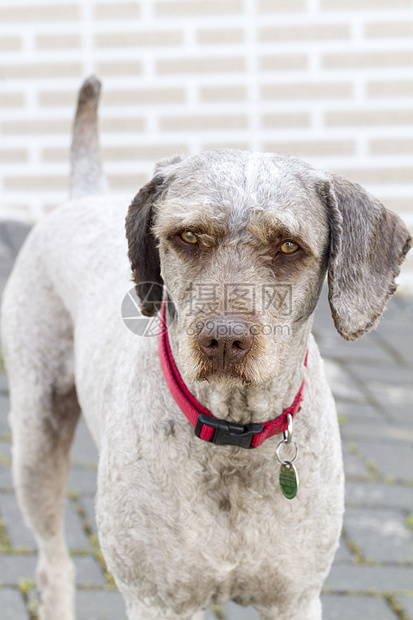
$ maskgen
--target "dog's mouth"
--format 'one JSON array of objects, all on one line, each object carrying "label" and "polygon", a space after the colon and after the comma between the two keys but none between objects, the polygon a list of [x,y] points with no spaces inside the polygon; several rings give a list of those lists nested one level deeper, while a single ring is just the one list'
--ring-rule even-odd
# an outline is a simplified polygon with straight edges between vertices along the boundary
[{"label": "dog's mouth", "polygon": [[198,368],[197,379],[200,381],[206,381],[210,382],[224,380],[235,380],[240,381],[244,384],[249,384],[252,382],[247,369],[246,359],[242,364],[228,362],[224,359],[218,362],[205,359],[201,354],[198,354]]},{"label": "dog's mouth", "polygon": [[200,381],[205,381],[210,382],[215,380],[226,379],[228,380],[233,379],[240,380],[243,384],[248,385],[251,383],[251,379],[250,379],[243,373],[229,368],[224,370],[209,369],[201,371],[198,376]]}]

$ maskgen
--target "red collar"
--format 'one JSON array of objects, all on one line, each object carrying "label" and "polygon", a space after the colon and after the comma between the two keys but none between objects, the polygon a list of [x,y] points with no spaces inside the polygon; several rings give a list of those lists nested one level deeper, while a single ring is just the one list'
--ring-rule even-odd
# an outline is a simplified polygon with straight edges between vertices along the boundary
[{"label": "red collar", "polygon": [[[254,448],[260,446],[268,438],[287,431],[288,426],[287,415],[291,414],[293,419],[301,407],[305,383],[304,379],[291,406],[282,412],[280,416],[273,420],[263,423],[238,424],[216,418],[212,413],[199,403],[184,383],[174,360],[170,347],[165,316],[166,310],[166,305],[164,301],[162,309],[161,324],[163,328],[159,336],[159,356],[162,369],[166,382],[173,397],[183,413],[194,428],[196,436],[206,441],[221,445],[232,445],[245,448]],[[307,367],[308,351],[304,360]]]}]

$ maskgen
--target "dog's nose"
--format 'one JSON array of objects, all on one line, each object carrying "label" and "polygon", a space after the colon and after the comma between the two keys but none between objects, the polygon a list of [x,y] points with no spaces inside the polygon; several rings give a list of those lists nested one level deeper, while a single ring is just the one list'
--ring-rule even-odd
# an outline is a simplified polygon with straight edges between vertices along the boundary
[{"label": "dog's nose", "polygon": [[224,368],[226,364],[239,364],[243,362],[245,357],[251,349],[254,341],[254,336],[248,324],[241,320],[227,319],[212,319],[206,321],[198,335],[198,344],[201,350],[210,361],[217,362]]}]

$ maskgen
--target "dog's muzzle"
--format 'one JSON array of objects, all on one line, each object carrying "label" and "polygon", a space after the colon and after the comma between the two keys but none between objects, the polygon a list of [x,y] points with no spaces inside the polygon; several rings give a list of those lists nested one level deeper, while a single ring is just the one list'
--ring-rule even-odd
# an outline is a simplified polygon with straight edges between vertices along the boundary
[{"label": "dog's muzzle", "polygon": [[[165,314],[167,309],[164,301],[161,313],[161,323],[163,327],[159,334],[158,350],[160,363],[165,380],[175,401],[194,429],[196,436],[204,441],[213,443],[217,445],[230,445],[249,449],[258,447],[267,439],[277,434],[289,432],[289,418],[294,419],[295,415],[300,411],[305,383],[304,379],[291,406],[274,419],[263,423],[252,423],[244,425],[217,418],[197,400],[187,387],[180,374],[172,354],[168,336],[168,332]],[[308,351],[303,364],[307,367]]]},{"label": "dog's muzzle", "polygon": [[240,319],[230,318],[211,318],[202,323],[199,331],[197,335],[197,344],[199,348],[205,370],[204,376],[215,373],[225,373],[233,375],[240,375],[244,366],[248,354],[252,348],[254,343],[254,335],[249,325]]}]

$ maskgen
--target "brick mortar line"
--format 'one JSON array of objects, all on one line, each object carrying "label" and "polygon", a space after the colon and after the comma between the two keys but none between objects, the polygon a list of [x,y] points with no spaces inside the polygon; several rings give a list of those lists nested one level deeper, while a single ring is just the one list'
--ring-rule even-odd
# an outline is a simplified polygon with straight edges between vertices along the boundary
[{"label": "brick mortar line", "polygon": [[350,553],[353,564],[358,565],[366,565],[366,560],[363,553],[357,544],[353,541],[351,539],[347,533],[346,528],[343,526],[340,539],[343,540],[347,549]]},{"label": "brick mortar line", "polygon": [[[322,594],[327,596],[331,595],[342,596],[357,596],[367,598],[381,598],[397,596],[405,596],[411,598],[412,596],[412,590],[398,590],[394,592],[385,592],[387,591],[380,592],[373,590],[367,591],[357,590],[351,589],[344,592],[341,590],[336,590],[335,588],[323,587]],[[406,619],[410,620],[410,618]]]},{"label": "brick mortar line", "polygon": [[397,478],[394,476],[383,476],[379,471],[374,461],[365,457],[354,442],[354,440],[345,440],[347,448],[350,454],[357,457],[365,466],[370,473],[369,477],[356,474],[345,474],[346,481],[367,483],[368,484],[375,484],[379,483],[388,486],[400,486],[411,489],[413,486],[413,481]]},{"label": "brick mortar line", "polygon": [[376,336],[378,341],[383,348],[393,359],[398,366],[405,367],[410,367],[411,365],[407,363],[402,354],[400,354],[398,350],[391,344],[377,331]]},{"label": "brick mortar line", "polygon": [[402,607],[395,599],[393,594],[389,595],[387,595],[384,597],[388,605],[392,612],[394,612],[396,616],[400,620],[410,620],[410,616],[404,611]]},{"label": "brick mortar line", "polygon": [[[345,477],[347,482],[354,482],[368,484],[375,484],[379,483],[388,486],[401,486],[412,490],[413,486],[410,481],[394,478],[389,479],[381,476],[375,477],[373,475],[370,477],[366,477],[356,474],[346,474]],[[363,458],[356,455],[359,459]]]},{"label": "brick mortar line", "polygon": [[411,620],[410,616],[405,612],[400,604],[395,600],[395,596],[411,596],[411,592],[402,590],[395,593],[387,593],[385,592],[381,593],[372,591],[368,592],[353,590],[349,590],[345,592],[327,588],[323,588],[322,595],[327,596],[351,597],[376,598],[384,600],[390,609],[399,620]]},{"label": "brick mortar line", "polygon": [[404,568],[408,569],[413,568],[413,561],[387,562],[367,559],[359,545],[354,541],[352,539],[347,532],[344,526],[340,537],[345,543],[348,550],[352,555],[352,562],[354,566],[369,567],[398,568]]},{"label": "brick mortar line", "polygon": [[371,476],[371,483],[384,483],[385,479],[380,473],[375,463],[363,455],[356,444],[351,441],[346,442],[346,446],[350,454],[357,457],[363,464]]},{"label": "brick mortar line", "polygon": [[0,518],[0,554],[6,554],[13,550],[13,546],[3,518]]},{"label": "brick mortar line", "polygon": [[214,606],[211,608],[216,620],[227,620],[227,617],[221,606]]},{"label": "brick mortar line", "polygon": [[17,588],[23,600],[24,605],[27,612],[29,616],[29,620],[39,620],[38,611],[37,613],[38,606],[38,602],[37,598],[35,599],[31,598],[29,595],[35,587],[34,583],[29,589],[28,589],[19,584]]},{"label": "brick mortar line", "polygon": [[101,551],[97,534],[94,531],[88,519],[87,514],[81,503],[81,494],[75,493],[77,494],[69,494],[68,500],[70,501],[76,513],[80,519],[82,529],[83,529],[92,548],[90,555],[95,559],[106,581],[104,588],[112,590],[117,590],[114,580],[112,576],[107,569],[106,563],[103,555]]},{"label": "brick mortar line", "polygon": [[10,590],[17,591],[21,597],[25,609],[28,614],[30,620],[39,620],[37,610],[38,603],[37,599],[31,599],[29,595],[35,588],[35,583],[31,580],[21,579],[18,584],[0,584],[0,591],[4,589]]},{"label": "brick mortar line", "polygon": [[381,414],[388,424],[393,423],[389,415],[386,410],[376,398],[369,388],[367,382],[359,378],[358,374],[353,371],[351,367],[346,360],[341,360],[341,366],[343,367],[347,374],[354,382],[365,397],[368,403],[375,408],[376,411]]}]

